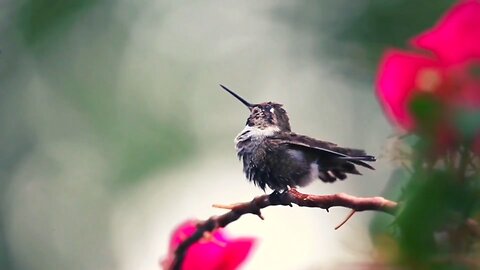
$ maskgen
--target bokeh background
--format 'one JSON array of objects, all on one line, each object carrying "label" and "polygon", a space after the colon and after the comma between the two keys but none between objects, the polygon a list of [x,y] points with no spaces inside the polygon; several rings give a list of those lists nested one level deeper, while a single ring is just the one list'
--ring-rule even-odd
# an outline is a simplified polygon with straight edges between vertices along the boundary
[{"label": "bokeh background", "polygon": [[[244,179],[233,145],[233,138],[243,128],[248,112],[241,104],[219,88],[218,83],[225,84],[252,102],[273,101],[283,103],[289,113],[294,131],[348,146],[363,148],[380,157],[375,171],[363,171],[364,175],[331,185],[318,182],[301,191],[315,193],[346,192],[361,196],[382,195],[389,178],[392,168],[388,155],[388,137],[394,134],[377,103],[373,87],[377,63],[384,49],[392,46],[405,48],[410,37],[431,26],[454,1],[402,0],[249,1],[77,0],[1,0],[0,8],[0,270],[95,269],[158,269],[158,260],[166,254],[170,231],[187,218],[203,219],[223,211],[211,208],[211,203],[229,203],[248,200],[262,192]],[[228,227],[232,234],[256,236],[260,241],[244,269],[348,269],[373,260],[369,229],[372,213],[359,213],[337,232],[333,229],[349,212],[338,207],[327,213],[319,209],[275,207],[264,210],[265,222],[253,216],[246,216]]]}]

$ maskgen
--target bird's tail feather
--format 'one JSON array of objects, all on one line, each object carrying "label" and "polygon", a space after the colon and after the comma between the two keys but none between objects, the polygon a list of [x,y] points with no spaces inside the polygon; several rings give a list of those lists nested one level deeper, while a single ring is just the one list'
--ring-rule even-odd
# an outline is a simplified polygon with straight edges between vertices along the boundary
[{"label": "bird's tail feather", "polygon": [[374,168],[368,164],[363,161],[371,162],[376,161],[376,158],[374,156],[366,155],[364,156],[350,156],[338,157],[338,159],[348,161],[354,164],[368,168],[374,170]]},{"label": "bird's tail feather", "polygon": [[374,156],[366,155],[364,156],[350,156],[338,157],[338,159],[340,159],[352,161],[352,160],[365,161],[371,162],[376,161],[376,158]]}]

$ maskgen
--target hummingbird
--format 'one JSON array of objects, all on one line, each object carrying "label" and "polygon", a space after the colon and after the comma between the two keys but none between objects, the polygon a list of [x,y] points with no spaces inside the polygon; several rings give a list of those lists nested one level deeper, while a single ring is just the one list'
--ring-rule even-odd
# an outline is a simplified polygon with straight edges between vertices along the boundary
[{"label": "hummingbird", "polygon": [[243,168],[246,178],[264,191],[268,187],[276,192],[284,192],[291,188],[302,187],[307,185],[316,179],[329,183],[346,179],[348,174],[361,175],[355,166],[359,166],[374,170],[374,168],[365,162],[372,162],[376,160],[374,156],[367,155],[364,150],[341,147],[333,143],[319,140],[292,132],[290,127],[289,118],[282,104],[271,102],[265,102],[257,104],[250,103],[226,87],[220,84],[223,89],[232,95],[247,107],[250,112],[244,129],[236,136],[234,141],[237,154],[243,164]]}]

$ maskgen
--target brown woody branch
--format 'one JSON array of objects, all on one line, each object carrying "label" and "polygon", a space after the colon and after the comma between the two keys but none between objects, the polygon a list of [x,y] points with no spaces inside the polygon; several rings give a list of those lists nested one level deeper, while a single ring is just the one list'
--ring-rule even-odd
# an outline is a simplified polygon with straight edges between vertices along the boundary
[{"label": "brown woody branch", "polygon": [[180,244],[176,249],[174,259],[171,266],[171,270],[180,270],[186,253],[189,248],[203,237],[205,233],[213,232],[216,228],[225,227],[230,223],[238,219],[245,214],[254,214],[263,219],[260,210],[269,206],[274,206],[278,205],[289,206],[293,204],[304,207],[312,207],[326,209],[327,211],[332,207],[344,207],[349,208],[356,212],[365,211],[379,211],[394,215],[398,207],[398,203],[381,197],[356,197],[343,193],[328,195],[312,195],[300,193],[295,188],[282,193],[275,192],[271,194],[259,196],[250,201],[229,206],[219,206],[222,208],[228,208],[230,211],[222,215],[211,217],[207,220],[198,224],[196,232]]}]

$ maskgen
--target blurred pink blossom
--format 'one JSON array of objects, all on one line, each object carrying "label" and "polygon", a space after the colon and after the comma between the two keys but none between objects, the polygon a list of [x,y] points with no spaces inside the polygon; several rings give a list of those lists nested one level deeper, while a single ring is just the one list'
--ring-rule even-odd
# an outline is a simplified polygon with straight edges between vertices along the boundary
[{"label": "blurred pink blossom", "polygon": [[410,102],[415,95],[422,93],[429,93],[434,95],[441,103],[445,118],[438,130],[442,133],[438,137],[449,138],[457,134],[451,134],[453,127],[448,118],[457,108],[478,110],[480,106],[480,0],[463,0],[454,5],[434,27],[413,38],[411,42],[415,50],[411,51],[405,51],[397,49],[390,49],[384,55],[381,61],[376,82],[377,94],[381,104],[390,120],[403,130],[414,131],[418,128],[408,109]]},{"label": "blurred pink blossom", "polygon": [[[201,239],[200,241],[191,246],[188,250],[182,265],[182,270],[231,270],[236,269],[246,260],[254,245],[256,240],[253,238],[231,238],[226,234],[225,230],[220,228],[216,230],[210,235]],[[190,220],[181,224],[173,233],[170,242],[168,254],[166,258],[161,263],[162,269],[169,269],[174,259],[174,253],[179,244],[194,233],[196,229],[197,221]]]}]

